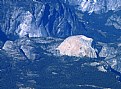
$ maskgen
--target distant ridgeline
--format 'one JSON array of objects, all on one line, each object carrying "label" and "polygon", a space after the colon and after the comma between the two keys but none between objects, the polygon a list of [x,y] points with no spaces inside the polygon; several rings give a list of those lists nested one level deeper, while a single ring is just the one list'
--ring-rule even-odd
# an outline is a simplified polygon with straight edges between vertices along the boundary
[{"label": "distant ridgeline", "polygon": [[[63,38],[67,37],[71,35],[75,35],[82,34],[89,37],[93,38],[94,40],[106,42],[113,42],[120,38],[121,30],[120,32],[121,27],[120,18],[121,1],[119,0],[111,1],[113,0],[99,0],[101,1],[93,0],[77,0],[79,1],[71,0],[1,0],[0,3],[0,23],[1,29],[8,39],[13,40],[17,39],[18,38],[26,36],[31,37],[58,37]],[[113,16],[115,19],[112,20]],[[118,28],[119,30],[116,29]]]}]

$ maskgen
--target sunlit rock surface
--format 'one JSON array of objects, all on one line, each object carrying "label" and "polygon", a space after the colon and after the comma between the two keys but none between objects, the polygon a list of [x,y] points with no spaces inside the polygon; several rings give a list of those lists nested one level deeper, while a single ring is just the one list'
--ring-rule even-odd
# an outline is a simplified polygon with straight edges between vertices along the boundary
[{"label": "sunlit rock surface", "polygon": [[114,47],[110,47],[106,45],[104,45],[101,50],[99,54],[99,57],[110,57],[114,56],[117,52],[115,48]]},{"label": "sunlit rock surface", "polygon": [[28,11],[24,12],[26,13],[22,13],[21,17],[22,16],[21,20],[22,19],[20,24],[17,29],[16,32],[19,36],[20,37],[24,37],[28,35],[30,37],[38,37],[42,36],[40,31],[38,30],[37,29],[35,23],[32,23],[33,17],[33,15]]},{"label": "sunlit rock surface", "polygon": [[85,36],[81,35],[76,35],[78,36],[71,36],[67,38],[59,45],[57,49],[59,50],[61,55],[75,56],[78,57],[84,57],[97,58],[96,52],[95,52],[94,48],[91,47],[91,46],[93,39],[91,38],[89,38]]},{"label": "sunlit rock surface", "polygon": [[6,41],[6,42],[3,47],[4,50],[10,50],[8,49],[13,47],[13,42],[11,41]]},{"label": "sunlit rock surface", "polygon": [[121,1],[119,0],[76,0],[78,1],[72,0],[68,0],[70,4],[74,4],[73,3],[77,5],[78,5],[78,9],[79,9],[84,12],[86,11],[86,12],[90,13],[94,12],[95,13],[101,13],[99,12],[103,13],[108,12],[110,10],[114,10],[112,11],[119,10],[121,5]]},{"label": "sunlit rock surface", "polygon": [[6,41],[3,47],[2,46],[2,50],[6,50],[5,51],[8,55],[14,59],[19,60],[35,60],[40,58],[45,55],[57,55],[55,56],[59,55],[57,51],[56,50],[56,49],[60,42],[61,44],[62,40],[62,39],[46,38],[29,38],[25,37],[14,41]]},{"label": "sunlit rock surface", "polygon": [[121,28],[121,18],[120,14],[113,14],[112,16],[108,18],[106,25],[110,26],[114,26],[116,29],[120,30]]},{"label": "sunlit rock surface", "polygon": [[104,59],[103,60],[114,70],[120,73],[121,73],[121,50],[120,41],[117,45],[116,43],[114,44],[108,44],[103,46],[99,54],[99,57],[103,57]]},{"label": "sunlit rock surface", "polygon": [[5,51],[8,55],[10,57],[11,57],[16,60],[16,59],[19,60],[23,60],[27,59],[25,55],[23,53],[19,48],[19,46],[18,46],[12,41],[6,41],[3,47],[2,46],[3,51],[4,49]]}]

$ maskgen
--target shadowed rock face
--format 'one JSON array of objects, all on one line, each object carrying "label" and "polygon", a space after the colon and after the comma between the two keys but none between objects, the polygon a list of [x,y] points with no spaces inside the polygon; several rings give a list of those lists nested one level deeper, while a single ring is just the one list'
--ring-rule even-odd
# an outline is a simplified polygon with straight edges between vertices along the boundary
[{"label": "shadowed rock face", "polygon": [[[76,33],[77,32],[79,32],[79,29],[77,29],[77,25],[78,26],[83,29],[83,27],[80,22],[80,24],[78,24],[78,19],[77,21],[75,13],[72,12],[72,9],[69,8],[68,3],[61,2],[61,0],[58,0],[53,3],[49,1],[38,1],[40,2],[29,1],[29,3],[25,2],[25,4],[23,4],[23,1],[18,2],[14,3],[10,2],[8,3],[4,3],[3,6],[4,8],[3,9],[7,8],[7,11],[3,12],[4,17],[3,20],[5,22],[1,24],[3,24],[2,27],[3,32],[6,34],[9,39],[17,39],[18,37],[22,37],[27,35],[30,37],[45,37],[49,36],[54,37],[66,37]],[[9,7],[7,7],[7,5],[11,6]],[[19,4],[21,4],[22,4],[20,7]],[[4,7],[5,5],[6,7]]]},{"label": "shadowed rock face", "polygon": [[[4,33],[8,39],[13,40],[26,36],[33,37],[58,37],[65,38],[71,35],[77,35],[82,34],[90,37],[97,40],[104,41],[106,40],[111,41],[111,36],[115,36],[112,38],[115,40],[119,37],[121,32],[117,32],[116,28],[120,28],[120,24],[116,24],[121,22],[117,18],[117,23],[113,24],[115,28],[111,27],[110,23],[112,26],[113,21],[107,20],[108,19],[111,15],[109,14],[114,13],[117,14],[117,13],[112,11],[121,11],[120,10],[120,1],[118,0],[114,1],[110,0],[106,1],[107,0],[87,0],[89,1],[83,0],[77,0],[79,1],[71,0],[33,0],[25,0],[27,1],[20,0],[15,2],[11,0],[12,1],[6,2],[8,1],[1,1],[0,3],[2,8],[1,11],[1,19],[0,23],[1,29]],[[113,34],[108,30],[112,30],[114,34]],[[103,14],[102,18],[99,14]],[[85,15],[85,12],[89,12],[87,13]],[[108,25],[106,25],[106,20]],[[110,9],[112,12],[110,13]],[[99,25],[97,24],[100,23]],[[113,35],[115,34],[116,36]]]},{"label": "shadowed rock face", "polygon": [[67,38],[59,45],[57,49],[59,50],[61,55],[66,55],[71,56],[82,57],[97,58],[96,52],[95,51],[91,46],[93,39],[92,38],[88,38],[88,37],[81,35],[77,35],[79,36],[71,36]]}]

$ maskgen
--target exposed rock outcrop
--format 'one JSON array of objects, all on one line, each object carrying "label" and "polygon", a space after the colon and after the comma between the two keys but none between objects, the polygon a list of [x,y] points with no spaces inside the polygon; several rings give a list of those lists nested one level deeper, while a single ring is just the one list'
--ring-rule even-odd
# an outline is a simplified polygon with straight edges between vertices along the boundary
[{"label": "exposed rock outcrop", "polygon": [[78,36],[71,36],[67,38],[59,45],[57,49],[59,50],[61,55],[66,55],[71,56],[82,57],[97,58],[96,52],[95,52],[94,48],[91,47],[91,46],[93,39],[91,38],[89,38],[85,36],[81,35],[76,35]]}]

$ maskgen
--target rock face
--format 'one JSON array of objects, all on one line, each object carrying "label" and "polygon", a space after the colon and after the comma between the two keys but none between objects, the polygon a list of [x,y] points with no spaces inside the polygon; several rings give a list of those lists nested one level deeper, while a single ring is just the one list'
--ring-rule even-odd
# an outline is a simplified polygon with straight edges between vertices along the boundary
[{"label": "rock face", "polygon": [[3,47],[4,50],[10,50],[8,49],[13,47],[13,42],[11,41],[6,41],[6,42]]},{"label": "rock face", "polygon": [[16,60],[37,60],[46,55],[57,55],[56,49],[60,42],[61,44],[62,40],[62,39],[46,38],[30,38],[32,39],[28,38],[25,37],[14,41],[6,41],[1,50],[4,50],[8,56]]},{"label": "rock face", "polygon": [[104,25],[110,26],[114,26],[115,28],[120,30],[121,28],[121,16],[116,14],[113,14],[112,16],[108,18],[107,23]]},{"label": "rock face", "polygon": [[78,36],[72,36],[67,38],[59,45],[57,49],[59,50],[61,55],[75,56],[78,57],[84,57],[97,58],[96,52],[95,51],[91,46],[93,39],[91,38],[89,38],[85,36],[81,35],[76,35]]},{"label": "rock face", "polygon": [[104,13],[110,10],[114,10],[114,11],[120,8],[121,4],[121,1],[119,0],[76,0],[78,1],[73,0],[69,0],[70,5],[71,4],[75,3],[74,4],[78,5],[78,9],[79,9],[84,12],[87,11],[89,13],[96,12],[94,13],[103,12]]},{"label": "rock face", "polygon": [[114,70],[121,73],[121,50],[120,41],[117,45],[116,43],[114,44],[108,44],[103,46],[99,54],[99,57],[104,57],[104,61]]},{"label": "rock face", "polygon": [[[4,12],[1,12],[1,14],[5,17],[2,17],[1,23],[0,25],[2,30],[9,39],[15,40],[18,38],[26,36],[26,35],[30,37],[48,37],[46,36],[53,37],[66,37],[76,33],[76,32],[81,33],[77,28],[77,27],[81,27],[81,29],[83,29],[83,25],[78,23],[79,21],[75,18],[76,16],[75,14],[71,14],[74,12],[68,7],[68,3],[63,3],[63,1],[59,0],[48,1],[44,0],[36,2],[35,2],[31,0],[21,1],[21,0],[19,1],[21,2],[17,1],[13,4],[13,2],[12,1],[6,2],[8,1],[4,2],[6,3],[0,2],[4,4],[0,7],[2,7]],[[7,11],[4,10],[8,9],[7,10]],[[19,5],[20,4],[22,5]]]},{"label": "rock face", "polygon": [[[34,24],[32,24],[32,20],[33,16],[29,11],[24,12],[26,13],[22,13],[23,15],[22,14],[22,19],[21,23],[18,27],[16,31],[16,33],[20,36],[18,37],[23,37],[27,35],[30,37],[40,37],[41,35],[38,29],[37,31]],[[33,31],[33,29],[34,29],[34,30]]]},{"label": "rock face", "polygon": [[111,57],[118,52],[112,47],[108,47],[106,44],[105,46],[103,46],[99,54],[99,57]]},{"label": "rock face", "polygon": [[5,51],[9,57],[13,58],[14,60],[18,59],[16,60],[25,60],[26,58],[19,48],[20,47],[16,46],[16,44],[12,41],[6,41],[2,49],[5,50]]},{"label": "rock face", "polygon": [[[94,26],[98,24],[97,23],[101,23],[104,25],[105,22],[100,22],[104,20],[100,19],[100,16],[95,17],[96,16],[92,17],[95,12],[96,13],[108,13],[109,10],[118,11],[120,10],[121,1],[119,0],[111,1],[113,0],[76,0],[78,1],[72,0],[33,0],[21,0],[13,2],[13,0],[9,1],[10,2],[1,0],[0,3],[2,3],[0,7],[2,8],[0,18],[1,18],[0,22],[0,26],[1,30],[6,38],[6,39],[1,38],[1,39],[6,41],[7,39],[11,40],[15,40],[21,37],[27,36],[32,37],[59,37],[63,38],[67,37],[71,35],[77,35],[81,34],[92,37],[92,38],[100,40],[101,36],[103,41],[105,37],[103,33],[103,37],[102,34],[103,32],[108,32],[107,37],[109,34],[109,32],[107,30],[107,28],[102,28],[100,32],[96,29],[100,29],[100,24],[96,28],[92,26],[88,26],[91,25],[93,21]],[[108,26],[116,24],[115,25],[115,27],[120,28],[120,24],[115,23],[114,24],[110,21],[111,20],[107,21]],[[107,20],[108,19],[106,18],[111,16],[107,15],[102,18]],[[96,34],[96,37],[94,37],[90,34],[92,33]],[[89,13],[93,13],[93,14],[84,14],[85,11]],[[120,23],[120,18],[119,20],[116,16],[118,23]],[[117,36],[117,34],[119,33],[115,32]],[[88,20],[88,18],[90,19],[92,20]],[[95,29],[95,31],[93,30],[91,29]],[[85,16],[86,18],[86,19],[84,18]],[[114,18],[113,21],[115,21]],[[94,17],[96,18],[95,20]],[[110,35],[109,38],[111,37]],[[90,31],[89,29],[90,27]]]}]

